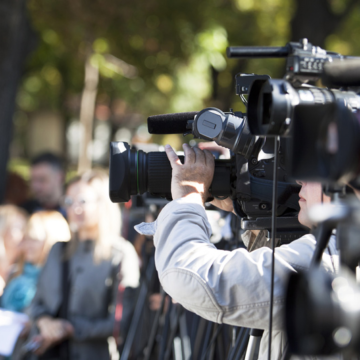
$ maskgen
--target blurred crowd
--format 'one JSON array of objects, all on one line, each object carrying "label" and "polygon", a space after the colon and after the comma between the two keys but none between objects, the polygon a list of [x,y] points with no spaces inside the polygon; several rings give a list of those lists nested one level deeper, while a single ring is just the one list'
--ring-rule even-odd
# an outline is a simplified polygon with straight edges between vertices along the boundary
[{"label": "blurred crowd", "polygon": [[30,167],[29,198],[26,189],[27,183],[15,174],[9,174],[5,205],[0,206],[0,317],[9,312],[24,313],[26,318],[11,354],[0,358],[11,359],[103,359],[118,358],[118,350],[123,345],[131,320],[138,292],[140,273],[140,258],[133,245],[121,235],[122,219],[119,206],[108,199],[108,176],[100,171],[89,171],[74,178],[65,184],[65,173],[61,159],[52,153],[42,153],[33,160]]}]

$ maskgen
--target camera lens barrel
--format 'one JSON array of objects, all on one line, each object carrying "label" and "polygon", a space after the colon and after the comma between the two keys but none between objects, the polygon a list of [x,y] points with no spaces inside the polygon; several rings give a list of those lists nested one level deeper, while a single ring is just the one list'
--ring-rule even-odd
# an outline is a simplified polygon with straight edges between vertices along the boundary
[{"label": "camera lens barrel", "polygon": [[172,169],[169,161],[165,152],[151,152],[147,154],[147,170],[141,175],[147,178],[147,187],[145,191],[155,194],[159,194],[163,196],[170,195],[171,193],[171,185]]},{"label": "camera lens barrel", "polygon": [[[141,150],[138,151],[124,142],[112,142],[110,145],[110,158],[109,191],[111,201],[116,202],[125,202],[129,201],[132,195],[142,194],[146,192],[150,192],[154,195],[164,197],[171,199],[171,186],[172,168],[165,152],[152,152],[146,153]],[[214,176],[210,189],[212,196],[229,196],[232,194],[232,173],[234,168],[234,164],[232,160],[216,160]],[[184,162],[184,156],[179,156],[180,161]]]}]

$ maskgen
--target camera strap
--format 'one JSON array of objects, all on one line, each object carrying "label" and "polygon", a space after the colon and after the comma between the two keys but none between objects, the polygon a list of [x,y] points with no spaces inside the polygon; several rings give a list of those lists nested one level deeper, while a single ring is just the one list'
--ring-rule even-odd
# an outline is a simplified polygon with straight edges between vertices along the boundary
[{"label": "camera strap", "polygon": [[268,356],[268,360],[271,360],[271,351],[272,333],[273,311],[274,286],[274,278],[275,256],[276,234],[276,220],[277,192],[278,188],[277,184],[278,162],[279,139],[278,135],[274,140],[274,159],[273,182],[273,190],[272,195],[273,193],[272,204],[272,229],[271,233],[272,249],[271,277],[271,287],[270,302],[269,325]]}]

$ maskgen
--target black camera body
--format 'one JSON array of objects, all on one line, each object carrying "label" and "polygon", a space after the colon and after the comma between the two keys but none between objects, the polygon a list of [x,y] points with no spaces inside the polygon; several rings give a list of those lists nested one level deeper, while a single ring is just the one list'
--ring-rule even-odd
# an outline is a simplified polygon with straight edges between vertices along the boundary
[{"label": "black camera body", "polygon": [[[289,173],[293,178],[311,181],[321,181],[325,183],[333,183],[339,181],[347,182],[356,178],[360,173],[360,146],[358,141],[360,134],[360,58],[345,57],[339,54],[327,51],[308,43],[307,39],[301,39],[298,43],[290,42],[286,46],[277,48],[257,47],[233,47],[228,49],[228,56],[233,57],[286,57],[286,73],[283,79],[256,79],[252,84],[249,91],[247,114],[250,131],[253,135],[271,137],[281,136],[291,138],[288,156],[289,161],[288,165]],[[311,84],[320,79],[328,88],[317,87]]]},{"label": "black camera body", "polygon": [[[286,74],[284,79],[259,79],[254,81],[249,91],[247,114],[251,134],[259,136],[289,138],[289,146],[287,154],[289,161],[287,168],[291,176],[301,180],[321,182],[333,190],[334,203],[321,205],[309,211],[309,218],[317,225],[316,246],[309,271],[292,273],[288,281],[285,300],[285,326],[291,354],[312,356],[337,354],[341,353],[346,359],[358,358],[360,335],[359,321],[360,317],[359,297],[360,291],[355,275],[360,258],[359,228],[360,218],[360,207],[358,199],[342,199],[339,189],[349,182],[359,188],[360,178],[360,58],[346,58],[342,55],[329,52],[309,44],[305,38],[298,43],[290,43],[280,48],[228,48],[228,55],[238,57],[286,57]],[[340,256],[340,269],[338,273],[331,275],[319,266],[324,251],[335,228],[336,240]],[[327,89],[309,85],[321,78]]]},{"label": "black camera body", "polygon": [[[215,174],[209,190],[212,197],[223,198],[229,197],[239,202],[243,217],[251,219],[271,216],[271,200],[273,165],[273,159],[258,160],[256,153],[247,160],[241,154],[236,154],[229,160],[215,160]],[[110,199],[114,202],[128,202],[131,196],[148,192],[155,196],[163,197],[171,201],[171,183],[172,169],[165,152],[145,152],[131,148],[129,144],[122,142],[111,142],[110,147]],[[299,185],[287,182],[288,176],[285,169],[285,161],[282,160],[279,167],[279,197],[278,216],[285,214],[294,214],[298,212],[298,197]],[[180,155],[180,161],[185,159]]]},{"label": "black camera body", "polygon": [[[241,113],[225,113],[215,108],[208,108],[196,113],[175,114],[154,116],[148,119],[148,128],[152,133],[166,130],[171,133],[174,129],[173,121],[181,122],[182,126],[176,125],[176,131],[182,130],[185,134],[191,133],[197,138],[216,141],[220,145],[225,146],[233,151],[232,159],[220,160],[215,160],[215,172],[209,191],[212,197],[222,199],[229,197],[233,200],[235,210],[242,219],[242,228],[246,230],[271,230],[273,170],[274,163],[272,139],[256,138],[250,134],[245,115]],[[111,142],[110,147],[110,197],[113,202],[127,202],[132,195],[142,194],[146,192],[171,200],[171,183],[172,169],[165,152],[153,152],[145,153],[141,150],[137,150],[122,142]],[[297,219],[299,208],[298,199],[299,185],[289,179],[288,172],[286,168],[285,154],[287,139],[282,139],[280,146],[280,159],[278,171],[278,197],[276,215],[280,217],[278,237],[287,242],[297,238],[307,232]],[[179,160],[184,161],[181,155]]]},{"label": "black camera body", "polygon": [[[242,228],[251,230],[260,229],[271,230],[272,198],[273,183],[274,149],[273,141],[270,137],[266,139],[257,137],[251,134],[247,114],[231,111],[226,113],[216,108],[206,108],[199,112],[195,112],[149,116],[148,121],[148,129],[150,134],[192,134],[195,138],[210,141],[214,141],[219,145],[231,150],[233,156],[228,160],[215,160],[215,171],[213,180],[209,190],[212,197],[223,199],[229,197],[233,200],[235,210],[242,219]],[[110,199],[115,202],[127,202],[132,195],[148,192],[171,200],[171,178],[172,170],[165,152],[154,152],[146,153],[133,149],[126,143],[119,143],[113,142],[110,146]],[[279,151],[280,159],[278,170],[278,194],[276,215],[282,219],[278,222],[278,234],[293,234],[293,239],[297,238],[308,231],[296,220],[299,209],[298,194],[300,187],[289,175],[288,165],[285,160],[289,151],[289,139],[281,139]],[[236,77],[236,93],[246,103],[245,95],[249,93],[256,82],[266,82],[271,78],[267,75],[239,74]]]}]

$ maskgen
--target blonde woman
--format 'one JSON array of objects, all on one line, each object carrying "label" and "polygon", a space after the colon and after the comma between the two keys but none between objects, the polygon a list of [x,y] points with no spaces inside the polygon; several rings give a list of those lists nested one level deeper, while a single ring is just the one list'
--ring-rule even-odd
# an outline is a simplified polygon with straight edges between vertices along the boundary
[{"label": "blonde woman", "polygon": [[0,207],[0,296],[2,294],[11,269],[14,264],[20,255],[20,244],[23,238],[25,226],[27,221],[27,215],[25,211],[13,205],[4,205]]},{"label": "blonde woman", "polygon": [[19,246],[21,253],[13,267],[0,302],[2,308],[14,311],[23,312],[28,306],[35,295],[38,276],[50,250],[54,243],[60,241],[68,241],[70,238],[70,233],[68,225],[65,219],[60,213],[53,211],[41,211],[34,214],[30,217],[25,229],[25,234]]},{"label": "blonde woman", "polygon": [[[120,279],[122,287],[138,287],[139,269],[137,254],[131,244],[119,236],[120,230],[120,211],[118,206],[110,202],[108,195],[108,178],[103,173],[91,171],[71,181],[67,188],[64,202],[72,235],[71,240],[66,247],[56,243],[53,247],[39,280],[38,289],[31,308],[31,315],[35,320],[40,333],[36,339],[40,346],[37,352],[41,359],[109,359],[108,339],[114,332],[114,314],[119,282]],[[126,304],[124,292],[123,304],[125,313],[130,304]]]}]

